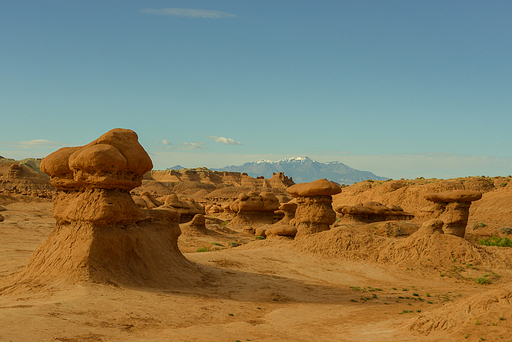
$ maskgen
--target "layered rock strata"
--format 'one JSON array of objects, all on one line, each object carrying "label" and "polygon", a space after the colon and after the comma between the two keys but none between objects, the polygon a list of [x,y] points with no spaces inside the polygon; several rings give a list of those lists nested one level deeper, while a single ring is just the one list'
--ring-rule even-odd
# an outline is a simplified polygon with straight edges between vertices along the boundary
[{"label": "layered rock strata", "polygon": [[393,220],[409,220],[414,218],[414,214],[406,212],[399,206],[395,205],[391,205],[387,206],[381,203],[373,201],[367,201],[362,203],[358,203],[354,206],[346,205],[342,205],[335,208],[336,213],[341,214],[341,218],[353,221],[369,223],[374,222]]},{"label": "layered rock strata", "polygon": [[35,250],[19,281],[47,283],[66,281],[74,283],[83,281],[150,286],[163,286],[180,283],[187,277],[187,270],[192,266],[178,250],[177,241],[180,231],[178,223],[181,214],[171,208],[158,208],[151,210],[140,210],[130,196],[130,190],[140,185],[144,174],[153,168],[151,159],[139,143],[136,132],[125,129],[113,129],[85,146],[63,148],[47,156],[41,163],[41,170],[50,176],[50,181],[58,190],[54,203],[53,214],[57,225],[48,238]]},{"label": "layered rock strata", "polygon": [[330,225],[334,223],[336,219],[336,214],[332,207],[332,196],[341,192],[340,186],[325,179],[321,179],[308,183],[302,183],[291,186],[287,190],[290,195],[295,198],[297,206],[294,219],[290,220],[290,224],[296,226],[297,230],[296,239],[300,238],[304,236],[330,229]]},{"label": "layered rock strata", "polygon": [[231,210],[236,214],[230,224],[233,225],[269,224],[274,223],[274,213],[280,206],[279,201],[275,195],[271,192],[263,192],[259,193],[255,192],[250,192],[246,194],[241,194],[235,202],[231,206]]},{"label": "layered rock strata", "polygon": [[423,209],[423,213],[428,212],[431,219],[432,218],[439,219],[444,222],[442,230],[445,234],[449,234],[464,238],[469,215],[469,209],[472,202],[482,198],[482,193],[478,191],[462,190],[454,190],[450,191],[447,191],[435,193],[428,193],[423,196],[428,200],[434,203],[432,207]]}]

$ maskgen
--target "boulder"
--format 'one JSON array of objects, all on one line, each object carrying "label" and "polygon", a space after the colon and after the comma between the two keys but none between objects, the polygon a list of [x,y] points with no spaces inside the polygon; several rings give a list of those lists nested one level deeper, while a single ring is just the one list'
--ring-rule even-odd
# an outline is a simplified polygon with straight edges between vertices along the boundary
[{"label": "boulder", "polygon": [[286,237],[292,238],[292,239],[296,236],[297,232],[297,227],[289,225],[283,224],[276,224],[271,226],[271,228],[267,229],[265,232],[267,238]]}]

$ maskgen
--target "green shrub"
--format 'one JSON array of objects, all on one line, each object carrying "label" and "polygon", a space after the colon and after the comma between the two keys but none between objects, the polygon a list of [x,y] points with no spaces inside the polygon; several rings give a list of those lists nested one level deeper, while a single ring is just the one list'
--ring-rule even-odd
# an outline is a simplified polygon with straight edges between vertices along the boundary
[{"label": "green shrub", "polygon": [[210,251],[208,247],[202,247],[204,248],[200,248],[195,251],[197,252],[206,252]]},{"label": "green shrub", "polygon": [[480,277],[476,279],[476,282],[481,285],[489,284],[490,282],[490,280],[484,277]]},{"label": "green shrub", "polygon": [[255,239],[260,240],[262,240],[266,238],[263,236],[255,236]]},{"label": "green shrub", "polygon": [[488,225],[482,222],[478,222],[479,223],[475,223],[473,226],[473,230],[474,229],[482,228],[487,226]]},{"label": "green shrub", "polygon": [[506,234],[512,234],[512,227],[508,227],[507,226],[503,227],[500,227],[499,230],[501,233]]},{"label": "green shrub", "polygon": [[489,246],[508,247],[512,247],[512,240],[507,237],[503,238],[496,236],[492,236],[490,239],[488,238],[479,241],[480,246],[481,245]]}]

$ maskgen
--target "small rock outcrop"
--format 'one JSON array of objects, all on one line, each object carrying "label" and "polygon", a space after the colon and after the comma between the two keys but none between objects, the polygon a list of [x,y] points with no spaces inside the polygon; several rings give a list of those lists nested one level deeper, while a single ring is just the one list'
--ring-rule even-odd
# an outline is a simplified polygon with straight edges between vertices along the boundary
[{"label": "small rock outcrop", "polygon": [[200,214],[196,214],[190,222],[185,223],[180,226],[182,234],[185,236],[191,236],[195,237],[209,235],[217,235],[217,233],[208,229],[206,226],[206,220],[204,215]]},{"label": "small rock outcrop", "polygon": [[267,224],[272,224],[274,220],[274,211],[278,209],[280,205],[276,196],[271,192],[263,192],[259,193],[255,192],[250,192],[246,194],[241,194],[235,202],[231,206],[231,210],[236,214],[230,224],[235,225]]},{"label": "small rock outcrop", "polygon": [[414,218],[414,214],[406,212],[399,206],[393,205],[387,206],[379,202],[371,201],[367,201],[363,203],[359,203],[354,206],[342,205],[335,208],[335,211],[340,214],[343,219],[347,219],[353,221],[369,223],[374,222],[394,220],[409,220]]},{"label": "small rock outcrop", "polygon": [[427,193],[424,195],[425,199],[434,203],[433,207],[423,209],[423,213],[427,212],[430,217],[442,220],[444,224],[442,228],[445,234],[449,234],[464,238],[468,219],[471,202],[481,199],[482,193],[478,191],[464,190],[454,190],[450,191],[447,191],[435,193]]},{"label": "small rock outcrop", "polygon": [[199,214],[204,215],[206,210],[198,203],[192,198],[184,197],[185,196],[179,197],[175,194],[171,194],[158,199],[166,206],[170,207],[177,211],[180,215],[180,223],[183,223],[191,221],[195,215]]},{"label": "small rock outcrop", "polygon": [[431,220],[424,222],[418,231],[413,234],[418,235],[427,235],[440,234],[444,234],[443,229],[443,221],[438,219],[431,219]]},{"label": "small rock outcrop", "polygon": [[336,221],[336,214],[332,207],[332,196],[341,192],[341,187],[335,183],[331,182],[326,179],[322,179],[307,183],[302,183],[291,186],[287,190],[290,195],[295,198],[297,205],[294,218],[290,220],[290,224],[295,226],[297,230],[296,238],[330,229],[330,225]]},{"label": "small rock outcrop", "polygon": [[297,232],[297,227],[285,224],[282,224],[278,223],[268,227],[270,228],[265,231],[265,236],[270,239],[275,238],[281,238],[285,237],[291,239],[292,239],[296,236]]},{"label": "small rock outcrop", "polygon": [[294,220],[296,209],[297,211],[297,203],[293,200],[286,203],[281,204],[278,209],[283,212],[283,216],[279,222],[277,223],[288,225],[293,218]]}]

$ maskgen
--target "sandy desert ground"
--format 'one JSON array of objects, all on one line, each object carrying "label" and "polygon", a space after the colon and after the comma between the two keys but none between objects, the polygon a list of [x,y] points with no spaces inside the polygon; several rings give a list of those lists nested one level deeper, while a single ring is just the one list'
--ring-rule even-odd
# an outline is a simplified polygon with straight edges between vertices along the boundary
[{"label": "sandy desert ground", "polygon": [[[139,288],[90,283],[73,285],[47,284],[36,288],[9,283],[13,274],[23,269],[35,248],[47,237],[56,224],[51,214],[52,201],[5,202],[0,233],[0,341],[405,341],[512,341],[512,296],[510,267],[501,264],[492,269],[484,265],[458,264],[460,269],[455,277],[451,260],[446,260],[445,275],[434,269],[421,267],[414,259],[406,266],[365,260],[361,258],[333,256],[311,252],[290,240],[256,240],[240,232],[224,233],[220,229],[218,237],[179,238],[180,248],[188,251],[216,243],[228,247],[228,241],[238,241],[241,246],[204,252],[187,252],[184,256],[192,262],[199,279],[192,284],[177,285],[172,288]],[[475,278],[489,273],[494,279],[489,285],[480,285],[463,277]]]}]

